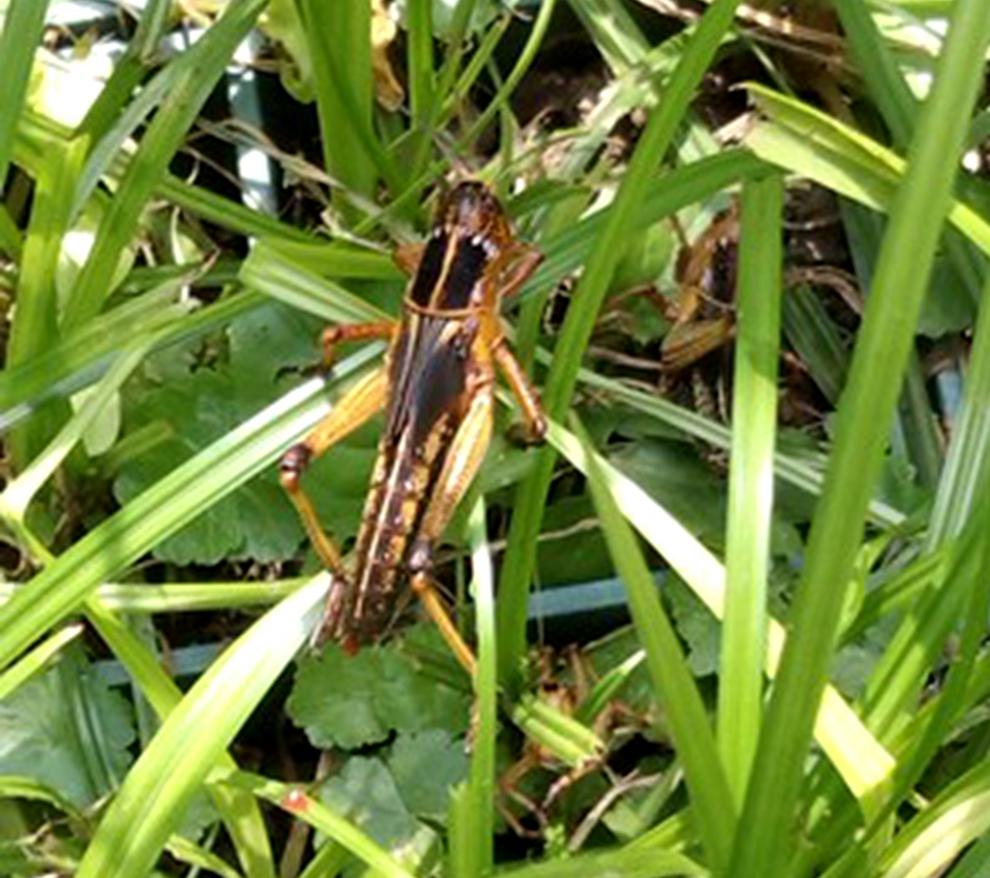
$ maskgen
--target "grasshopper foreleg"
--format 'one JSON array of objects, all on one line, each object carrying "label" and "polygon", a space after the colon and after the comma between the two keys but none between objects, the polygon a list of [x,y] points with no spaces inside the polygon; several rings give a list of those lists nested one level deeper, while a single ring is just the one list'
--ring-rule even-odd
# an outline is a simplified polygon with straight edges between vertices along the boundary
[{"label": "grasshopper foreleg", "polygon": [[335,359],[336,347],[341,343],[393,337],[398,325],[391,319],[371,322],[354,324],[343,324],[331,326],[324,330],[321,336],[321,341],[323,353],[323,365],[325,369],[330,369]]}]

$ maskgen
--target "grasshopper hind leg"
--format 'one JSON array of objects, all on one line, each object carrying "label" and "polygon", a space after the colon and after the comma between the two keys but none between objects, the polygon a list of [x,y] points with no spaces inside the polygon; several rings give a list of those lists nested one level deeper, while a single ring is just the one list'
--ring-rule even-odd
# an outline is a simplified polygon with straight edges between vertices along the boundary
[{"label": "grasshopper hind leg", "polygon": [[464,641],[446,610],[435,586],[433,576],[433,547],[442,534],[455,509],[467,490],[481,464],[488,446],[492,430],[493,402],[491,384],[477,388],[464,420],[456,432],[435,485],[433,496],[423,515],[408,561],[411,577],[411,587],[460,663],[470,675],[474,675],[476,660],[474,654]]},{"label": "grasshopper hind leg", "polygon": [[330,613],[334,590],[340,595],[347,579],[339,548],[333,540],[323,529],[311,500],[301,484],[302,475],[312,461],[328,451],[333,446],[372,417],[384,404],[386,384],[385,371],[379,369],[363,377],[350,389],[330,412],[302,441],[291,447],[282,455],[279,464],[280,482],[297,511],[315,551],[324,565],[334,576],[334,583],[331,587],[331,596],[328,600],[328,618]]}]

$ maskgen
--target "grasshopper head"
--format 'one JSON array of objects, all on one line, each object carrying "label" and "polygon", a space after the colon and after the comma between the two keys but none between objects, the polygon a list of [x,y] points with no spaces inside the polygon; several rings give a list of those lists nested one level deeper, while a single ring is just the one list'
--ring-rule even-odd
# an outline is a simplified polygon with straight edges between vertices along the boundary
[{"label": "grasshopper head", "polygon": [[485,185],[477,181],[464,181],[457,184],[444,195],[440,202],[438,210],[437,223],[457,232],[459,237],[468,238],[479,236],[499,248],[511,237],[511,228],[506,214],[496,198]]}]

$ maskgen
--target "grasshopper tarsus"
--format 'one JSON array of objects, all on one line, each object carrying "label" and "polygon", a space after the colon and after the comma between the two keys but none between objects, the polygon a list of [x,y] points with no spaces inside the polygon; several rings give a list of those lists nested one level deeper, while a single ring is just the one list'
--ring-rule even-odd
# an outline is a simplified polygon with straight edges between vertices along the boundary
[{"label": "grasshopper tarsus", "polygon": [[520,422],[513,422],[506,431],[506,436],[510,443],[521,448],[526,448],[538,446],[545,444],[547,426],[545,418],[532,423]]},{"label": "grasshopper tarsus", "polygon": [[313,453],[305,443],[297,443],[289,448],[281,457],[278,464],[280,481],[284,489],[291,494],[298,489],[301,476],[308,466]]}]

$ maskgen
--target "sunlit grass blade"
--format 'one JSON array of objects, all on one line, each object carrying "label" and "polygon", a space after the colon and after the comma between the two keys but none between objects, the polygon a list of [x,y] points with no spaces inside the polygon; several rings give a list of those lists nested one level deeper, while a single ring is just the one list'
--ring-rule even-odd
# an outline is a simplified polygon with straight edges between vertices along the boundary
[{"label": "sunlit grass blade", "polygon": [[40,44],[49,0],[12,0],[6,6],[0,43],[0,56],[3,60],[3,99],[0,103],[0,181],[5,181],[12,152],[15,130],[27,90],[36,50]]},{"label": "sunlit grass blade", "polygon": [[[616,501],[630,522],[718,618],[723,617],[725,596],[725,571],[722,565],[693,535],[637,485],[606,462],[598,458],[597,465]],[[895,766],[895,760],[878,742],[837,692],[832,687],[826,687],[817,715],[815,730],[816,739],[847,785],[864,807],[878,799],[890,782]],[[547,438],[580,472],[587,473],[590,455],[576,437],[555,423],[551,423]],[[785,639],[784,627],[771,619],[767,635],[766,673],[772,677],[777,671]]]},{"label": "sunlit grass blade", "polygon": [[[127,613],[176,613],[228,609],[246,609],[268,606],[282,600],[301,586],[305,580],[298,578],[251,582],[217,582],[151,584],[104,583],[97,588],[95,596],[107,609]],[[26,586],[7,582],[0,582],[0,603],[9,600],[17,590]]]},{"label": "sunlit grass blade", "polygon": [[624,584],[631,614],[639,640],[646,652],[646,663],[658,701],[664,708],[679,761],[683,766],[700,837],[715,871],[721,871],[727,863],[736,816],[735,807],[705,707],[686,662],[676,633],[662,605],[653,580],[635,536],[596,464],[596,457],[585,440],[588,482],[613,563]]},{"label": "sunlit grass blade", "polygon": [[138,150],[130,162],[107,212],[103,217],[92,248],[67,302],[62,322],[63,331],[70,332],[79,328],[99,312],[108,293],[107,278],[112,277],[120,254],[132,237],[141,211],[155,190],[186,133],[222,72],[236,46],[249,31],[268,0],[242,0],[227,11],[188,52],[200,59],[187,70],[162,104],[145,132]]},{"label": "sunlit grass blade", "polygon": [[[564,416],[576,384],[579,367],[607,289],[637,220],[637,209],[654,168],[664,159],[693,94],[731,21],[739,0],[716,0],[700,21],[667,86],[664,101],[653,110],[623,176],[602,229],[595,242],[573,296],[573,302],[559,336],[544,392],[544,404],[548,414],[558,420]],[[500,583],[499,630],[499,656],[500,678],[507,683],[517,681],[518,663],[525,647],[526,608],[536,557],[536,541],[556,457],[551,449],[540,452],[533,472],[519,487]]]},{"label": "sunlit grass blade", "polygon": [[702,878],[712,873],[681,854],[630,847],[611,850],[607,849],[498,871],[499,878],[604,878],[674,878]]},{"label": "sunlit grass blade", "polygon": [[[73,187],[84,155],[81,143],[73,142],[52,150],[47,163],[39,169],[29,225],[24,243],[23,255],[17,285],[17,304],[6,354],[6,368],[21,366],[54,346],[59,339],[56,287],[56,272],[61,244],[70,222],[65,192]],[[17,469],[23,468],[35,455],[49,438],[60,413],[49,410],[48,416],[37,422],[14,431],[9,440],[8,451]]]},{"label": "sunlit grass blade", "polygon": [[741,807],[759,734],[763,700],[763,669],[765,657],[770,540],[773,500],[773,462],[777,417],[777,366],[780,342],[780,330],[783,184],[778,174],[744,185],[742,196],[738,311],[733,384],[732,443],[730,463],[726,551],[726,598],[720,662],[718,702],[718,744],[737,809]]},{"label": "sunlit grass blade", "polygon": [[[746,137],[746,144],[764,160],[813,180],[823,186],[877,210],[889,211],[906,168],[905,160],[868,137],[807,104],[751,83],[748,87],[763,111],[773,122],[757,124]],[[966,201],[956,198],[949,201],[947,220],[985,254],[990,254],[990,223]]]},{"label": "sunlit grass blade", "polygon": [[243,771],[238,771],[220,778],[222,783],[251,793],[266,800],[308,823],[343,846],[374,870],[374,874],[391,878],[412,878],[411,874],[391,857],[384,849],[351,822],[341,818],[297,786],[277,782]]},{"label": "sunlit grass blade", "polygon": [[920,814],[900,831],[885,854],[878,874],[885,878],[926,878],[938,875],[972,842],[990,831],[990,762],[984,762],[952,783]]},{"label": "sunlit grass blade", "polygon": [[83,626],[79,624],[69,624],[47,638],[29,652],[0,676],[0,702],[19,686],[44,668],[52,657],[56,655],[63,647],[83,633]]},{"label": "sunlit grass blade", "polygon": [[[315,380],[301,386],[241,425],[163,478],[81,539],[12,597],[0,618],[0,666],[6,666],[24,647],[79,606],[99,583],[113,576],[188,521],[198,511],[221,498],[271,462],[277,454],[316,423],[327,408],[321,396],[322,382]],[[364,365],[376,352],[365,350],[340,363],[335,372],[340,378]]]},{"label": "sunlit grass blade", "polygon": [[468,528],[472,551],[472,588],[476,621],[478,667],[474,685],[476,714],[469,779],[465,788],[452,799],[453,824],[458,830],[451,835],[450,873],[468,878],[490,874],[494,860],[493,848],[496,786],[496,748],[498,694],[496,664],[494,578],[486,531],[484,502],[480,498],[473,506],[469,517]]},{"label": "sunlit grass blade", "polygon": [[739,835],[729,875],[774,874],[783,864],[796,839],[779,829],[791,822],[800,791],[804,762],[835,641],[845,588],[862,534],[866,507],[876,481],[941,226],[948,204],[967,121],[958,108],[972,106],[982,68],[982,59],[990,33],[990,18],[978,0],[958,1],[932,93],[923,110],[909,156],[907,172],[895,198],[837,420],[834,443],[825,486],[810,533],[804,573],[794,598],[791,629],[765,719],[741,823],[753,829]]},{"label": "sunlit grass blade", "polygon": [[[86,617],[109,648],[126,669],[131,679],[160,720],[164,720],[180,703],[183,693],[165,671],[159,659],[118,616],[106,609],[96,597],[90,596],[85,605]],[[257,802],[249,794],[208,783],[207,790],[225,825],[245,874],[251,878],[274,878],[275,870],[265,823]],[[232,756],[224,752],[218,756],[215,764],[218,771],[231,771],[237,767]]]},{"label": "sunlit grass blade", "polygon": [[104,816],[79,866],[79,878],[132,878],[150,871],[168,837],[181,821],[184,808],[257,703],[306,640],[317,621],[328,578],[322,574],[267,613],[233,643],[219,660],[195,683],[136,762]]}]

